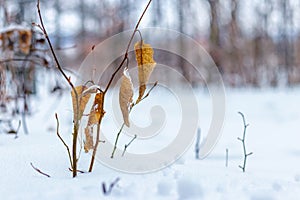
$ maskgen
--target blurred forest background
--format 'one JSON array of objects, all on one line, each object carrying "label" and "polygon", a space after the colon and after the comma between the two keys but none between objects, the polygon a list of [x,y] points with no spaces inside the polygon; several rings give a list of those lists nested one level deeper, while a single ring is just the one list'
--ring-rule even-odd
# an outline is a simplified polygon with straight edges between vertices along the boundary
[{"label": "blurred forest background", "polygon": [[[152,4],[143,21],[141,28],[150,26],[168,28],[182,32],[199,42],[212,56],[223,77],[225,84],[232,87],[251,86],[255,87],[268,86],[275,87],[283,85],[288,86],[300,83],[300,0],[294,0],[163,0],[153,0]],[[64,67],[78,67],[84,58],[90,51],[92,46],[117,33],[133,28],[147,1],[129,0],[41,0],[43,14],[46,26],[54,45],[58,49],[67,49],[59,52]],[[5,27],[17,24],[31,27],[31,22],[38,22],[35,0],[0,0],[0,25],[2,36],[5,31]],[[188,80],[194,81],[193,73],[189,71],[182,59],[178,59],[172,66],[180,68]],[[50,59],[34,53],[41,60],[41,65],[51,65]],[[1,53],[1,66],[8,59],[6,54]],[[6,47],[3,35],[1,40],[2,52]],[[163,60],[164,56],[160,56],[157,61]],[[38,38],[32,44],[42,41]],[[30,52],[33,52],[31,44]],[[12,55],[8,54],[10,60]]]}]

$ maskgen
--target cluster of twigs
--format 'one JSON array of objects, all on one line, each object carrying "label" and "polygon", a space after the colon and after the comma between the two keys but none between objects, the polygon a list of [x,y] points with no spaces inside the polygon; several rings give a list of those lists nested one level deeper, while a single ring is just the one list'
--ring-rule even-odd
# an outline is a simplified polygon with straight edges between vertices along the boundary
[{"label": "cluster of twigs", "polygon": [[[76,107],[76,112],[74,116],[79,116],[78,111],[79,113],[79,96],[70,78],[66,74],[60,64],[57,57],[49,37],[43,22],[43,20],[40,9],[40,1],[38,0],[37,5],[38,14],[40,22],[40,24],[32,24],[37,27],[41,30],[45,37],[50,49],[57,67],[59,71],[71,88],[75,95]],[[73,132],[72,154],[71,156],[70,150],[68,146],[60,136],[58,130],[59,124],[58,119],[56,114],[57,126],[57,134],[59,138],[67,149],[73,175],[73,177],[77,177],[77,160],[78,162],[77,153],[77,146],[78,132],[80,120],[78,119],[74,119]],[[138,21],[130,38],[123,58],[121,62],[117,68],[113,73],[108,83],[103,91],[101,90],[103,96],[103,100],[113,81],[118,72],[122,69],[126,61],[128,62],[128,55],[129,49],[133,40],[134,36],[138,30],[139,25],[147,10],[152,1],[153,0],[149,0],[149,1]],[[93,168],[95,157],[100,140],[100,129],[102,117],[100,117],[97,126],[97,134],[95,144],[93,149],[92,156],[89,168],[89,172],[91,172]],[[116,140],[115,147],[117,143],[117,138]],[[117,137],[119,137],[119,132]],[[123,125],[121,129],[122,131]]]},{"label": "cluster of twigs", "polygon": [[[35,93],[34,87],[31,87],[36,83],[33,75],[36,71],[37,67],[43,67],[48,68],[50,64],[47,59],[47,54],[48,49],[36,48],[39,46],[44,46],[44,42],[38,38],[40,33],[30,29],[25,29],[25,26],[18,29],[12,26],[11,29],[8,29],[1,33],[0,44],[1,42],[0,74],[0,106],[1,112],[6,114],[1,116],[0,123],[4,121],[14,121],[15,116],[21,115],[22,127],[25,134],[29,133],[26,122],[26,116],[32,112],[30,105],[30,101],[29,97]],[[20,51],[20,41],[24,42],[26,39],[26,53]],[[30,42],[27,43],[27,39],[30,34]],[[19,33],[18,38],[13,37],[18,33]]]}]

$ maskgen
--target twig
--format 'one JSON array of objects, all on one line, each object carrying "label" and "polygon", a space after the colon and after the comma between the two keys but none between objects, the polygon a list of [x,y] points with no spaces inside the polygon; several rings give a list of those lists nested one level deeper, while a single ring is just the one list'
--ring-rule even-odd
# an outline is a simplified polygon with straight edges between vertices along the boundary
[{"label": "twig", "polygon": [[72,161],[70,150],[68,146],[60,135],[59,132],[59,121],[57,113],[55,113],[55,116],[57,124],[57,129],[56,131],[57,135],[65,147],[66,147],[67,151],[69,157],[70,165],[73,166]]},{"label": "twig", "polygon": [[122,131],[125,125],[125,123],[123,123],[118,133],[117,132],[117,137],[116,137],[113,150],[111,156],[111,158],[113,158],[117,147],[117,145],[119,138],[120,134]]},{"label": "twig", "polygon": [[[81,173],[85,173],[85,172],[81,170],[77,170],[77,172]],[[70,169],[68,170],[72,172],[73,170],[71,168],[67,168]]]},{"label": "twig", "polygon": [[[57,66],[57,67],[62,75],[68,83],[72,89],[75,95],[76,104],[77,112],[75,116],[78,118],[79,114],[79,103],[78,98],[79,100],[78,94],[73,84],[70,79],[65,73],[58,60],[51,42],[44,25],[40,9],[40,0],[38,0],[37,3],[37,7],[39,19],[41,24],[39,25],[40,24],[31,23],[34,25],[40,28],[44,35],[47,41],[50,48],[50,50]],[[79,120],[80,119],[74,119],[73,135],[72,152],[72,157],[73,163],[72,167],[73,171],[73,177],[76,177],[77,175],[77,143],[79,124]]]},{"label": "twig", "polygon": [[104,195],[109,195],[112,191],[113,187],[119,182],[120,178],[118,177],[114,180],[116,181],[113,181],[110,185],[108,189],[107,190],[106,185],[103,181],[102,184],[102,190]]},{"label": "twig", "polygon": [[141,21],[145,14],[152,1],[153,0],[149,0],[149,1],[144,10],[138,21],[132,34],[128,43],[125,54],[124,55],[123,59],[118,67],[112,75],[104,91],[104,93],[106,93],[110,86],[113,80],[117,73],[122,67],[125,62],[128,58],[128,52],[133,39],[135,34],[137,31]]},{"label": "twig", "polygon": [[[131,104],[129,112],[130,114],[132,110],[134,106],[135,106],[141,102],[143,100],[148,97],[151,91],[157,86],[158,82],[156,81],[153,86],[152,86],[144,97],[139,101],[135,103],[132,103],[132,106]],[[114,146],[111,156],[112,159],[114,156],[115,150],[116,152],[117,145],[119,138],[120,135],[125,125],[124,121],[120,129],[117,134],[117,136],[115,140]]]},{"label": "twig", "polygon": [[199,159],[200,145],[201,133],[201,129],[199,128],[197,132],[197,135],[195,147],[195,158],[198,159]]},{"label": "twig", "polygon": [[148,97],[151,91],[157,86],[158,82],[156,81],[146,94],[147,95],[143,95],[145,96],[137,103],[135,104],[137,104],[141,101]]},{"label": "twig", "polygon": [[61,73],[67,81],[71,87],[75,89],[74,85],[73,84],[63,70],[59,62],[53,47],[49,37],[45,28],[41,14],[40,7],[40,0],[38,0],[37,4],[38,14],[40,21],[41,24],[39,25],[40,24],[31,23],[34,25],[40,28],[40,29],[43,33],[47,41],[54,59],[57,66],[57,67]]},{"label": "twig", "polygon": [[18,133],[21,126],[21,120],[19,120],[18,126],[16,130],[16,134],[15,139],[18,138]]},{"label": "twig", "polygon": [[226,153],[225,162],[225,166],[228,167],[228,161],[229,151],[227,147],[226,149]]},{"label": "twig", "polygon": [[21,120],[19,120],[18,126],[15,130],[12,126],[12,122],[11,121],[7,121],[8,125],[10,129],[10,130],[6,132],[9,134],[15,134],[16,135],[15,138],[17,138],[17,135],[21,125]]},{"label": "twig", "polygon": [[39,169],[37,168],[30,162],[30,164],[34,170],[43,175],[49,178],[51,177],[51,176],[43,172]]},{"label": "twig", "polygon": [[127,149],[130,145],[137,137],[136,133],[133,138],[132,138],[128,144],[125,144],[124,149],[122,155],[123,157]]},{"label": "twig", "polygon": [[[24,133],[27,134],[29,133],[26,121],[26,113],[28,112],[27,97],[25,85],[26,77],[26,73],[23,73],[22,80],[21,79],[22,84],[23,100],[23,112],[21,113],[23,129]],[[24,72],[26,71],[26,67],[28,62],[28,59],[29,53],[25,58],[23,62],[22,63],[21,68],[22,66],[22,71]]]},{"label": "twig", "polygon": [[242,117],[244,126],[243,137],[242,139],[238,137],[237,139],[241,141],[243,145],[244,158],[243,165],[244,166],[239,165],[239,167],[243,170],[241,171],[245,172],[246,163],[247,157],[253,154],[253,152],[247,153],[246,149],[245,140],[246,130],[249,125],[250,124],[246,124],[246,121],[244,116],[243,113],[239,112],[237,113],[240,114]]},{"label": "twig", "polygon": [[[95,146],[94,146],[91,160],[89,168],[89,172],[92,172],[93,167],[96,154],[97,150],[100,140],[100,132],[101,122],[104,114],[102,114],[99,119],[98,123],[97,124],[97,132]],[[104,105],[100,106],[102,109],[101,113],[102,112],[104,112],[103,110],[103,106]],[[104,99],[104,95],[103,97],[102,102],[103,104]]]},{"label": "twig", "polygon": [[[26,111],[25,110],[23,111],[21,117],[22,115],[23,129],[24,133],[27,134],[29,133],[26,121],[26,112],[25,114]],[[24,106],[26,102],[26,94],[24,94]]]}]

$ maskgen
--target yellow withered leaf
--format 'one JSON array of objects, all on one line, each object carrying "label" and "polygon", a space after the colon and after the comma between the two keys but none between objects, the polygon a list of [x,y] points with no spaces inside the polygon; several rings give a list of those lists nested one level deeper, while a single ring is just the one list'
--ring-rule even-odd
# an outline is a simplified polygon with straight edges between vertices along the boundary
[{"label": "yellow withered leaf", "polygon": [[89,114],[88,122],[86,127],[85,130],[85,141],[84,148],[85,152],[87,152],[91,149],[93,149],[93,143],[94,145],[93,138],[93,127],[94,125],[99,123],[101,119],[104,115],[105,113],[103,109],[104,92],[103,94],[103,92],[95,94],[95,97],[93,105]]},{"label": "yellow withered leaf", "polygon": [[131,81],[131,79],[127,71],[128,70],[124,70],[121,82],[121,84],[119,92],[119,103],[123,117],[124,122],[127,127],[131,126],[130,125],[129,118],[129,112],[130,106],[132,102],[133,92],[133,85]]},{"label": "yellow withered leaf", "polygon": [[[82,116],[87,103],[90,97],[90,94],[88,94],[82,95],[83,91],[87,89],[87,87],[82,85],[75,87],[75,89],[78,95],[78,98],[79,112],[77,112],[77,106],[76,97],[74,92],[73,89],[71,93],[72,99],[73,108],[74,116],[74,120],[80,120]],[[78,113],[78,117],[77,115]]]},{"label": "yellow withered leaf", "polygon": [[89,115],[88,122],[88,126],[91,126],[97,124],[99,122],[100,118],[102,118],[105,113],[103,109],[103,103],[104,93],[102,92],[98,93],[95,96],[94,102]]},{"label": "yellow withered leaf", "polygon": [[155,66],[156,66],[156,62],[154,61],[153,56],[154,52],[150,44],[147,44],[142,41],[143,42],[137,42],[134,47],[135,51],[136,59],[138,64],[138,68],[139,88],[139,96],[137,102],[139,102],[142,98],[146,89],[146,85]]}]

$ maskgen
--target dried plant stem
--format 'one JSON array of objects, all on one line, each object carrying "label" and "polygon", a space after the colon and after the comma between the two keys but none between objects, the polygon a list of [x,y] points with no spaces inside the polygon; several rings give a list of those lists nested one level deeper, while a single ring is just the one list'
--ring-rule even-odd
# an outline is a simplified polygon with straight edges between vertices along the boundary
[{"label": "dried plant stem", "polygon": [[59,121],[57,113],[55,113],[55,116],[57,124],[57,129],[56,131],[57,135],[65,147],[66,147],[69,158],[70,164],[70,166],[73,166],[72,161],[70,150],[68,146],[63,139],[59,133]]},{"label": "dried plant stem", "polygon": [[137,137],[137,135],[134,135],[134,136],[130,141],[128,144],[125,144],[124,149],[122,155],[123,157],[127,149],[130,145]]},{"label": "dried plant stem", "polygon": [[117,147],[117,142],[118,144],[119,137],[124,127],[125,123],[123,123],[118,133],[117,132],[117,137],[116,137],[113,150],[111,156],[111,158],[113,158]]},{"label": "dried plant stem", "polygon": [[226,152],[225,161],[225,166],[228,167],[228,164],[229,152],[228,148],[226,148]]},{"label": "dried plant stem", "polygon": [[247,153],[246,149],[245,140],[246,130],[249,125],[250,124],[246,124],[246,121],[244,116],[243,113],[239,112],[238,113],[242,116],[244,127],[243,134],[243,138],[241,138],[237,137],[239,138],[237,139],[241,141],[243,145],[243,149],[244,157],[243,166],[239,165],[239,167],[243,170],[241,171],[245,172],[246,163],[247,159],[247,157],[253,154],[253,152]]},{"label": "dried plant stem", "polygon": [[104,195],[109,195],[112,191],[112,190],[116,184],[120,181],[120,179],[118,176],[109,186],[109,188],[107,188],[105,183],[103,181],[102,186],[102,190]]},{"label": "dried plant stem", "polygon": [[200,145],[201,133],[201,129],[199,128],[197,132],[197,135],[195,147],[195,158],[198,159],[199,159]]},{"label": "dried plant stem", "polygon": [[[85,173],[85,172],[81,170],[77,170],[77,172],[81,173]],[[71,168],[67,168],[70,169],[68,170],[72,172],[73,170]]]},{"label": "dried plant stem", "polygon": [[[23,110],[21,117],[22,115],[22,120],[23,130],[25,134],[28,134],[29,133],[26,120],[26,117],[25,108],[24,111]],[[26,96],[25,98],[26,94],[24,94],[24,109],[26,106]]]},{"label": "dried plant stem", "polygon": [[[95,146],[94,146],[91,160],[89,168],[89,172],[92,172],[93,167],[96,154],[97,150],[100,140],[100,129],[103,116],[104,115],[102,115],[99,120],[98,124],[97,125],[97,132]],[[102,107],[103,109],[103,106]]]},{"label": "dried plant stem", "polygon": [[43,172],[39,169],[35,167],[31,162],[30,164],[34,170],[43,175],[49,178],[51,177],[51,176]]},{"label": "dried plant stem", "polygon": [[[149,0],[148,4],[147,5],[139,19],[131,36],[125,52],[124,57],[117,69],[115,70],[110,79],[104,91],[103,92],[103,96],[102,103],[104,104],[105,95],[112,83],[115,77],[118,72],[122,67],[124,65],[125,61],[128,61],[128,52],[132,41],[142,19],[150,4],[152,0]],[[91,172],[93,168],[95,158],[96,154],[100,139],[100,130],[102,118],[104,116],[101,116],[97,125],[97,133],[95,145],[93,149],[92,157],[91,160],[89,168],[89,172]],[[119,132],[117,137],[119,137],[120,134]],[[102,111],[104,112],[102,109],[101,113]],[[123,126],[122,129],[120,131],[123,129]],[[103,106],[101,107],[103,108]]]},{"label": "dried plant stem", "polygon": [[[74,116],[79,116],[79,97],[77,92],[73,84],[70,79],[65,73],[59,62],[51,42],[47,32],[44,25],[40,9],[40,1],[38,0],[37,5],[38,14],[40,22],[40,26],[39,24],[33,24],[40,28],[44,35],[50,48],[50,50],[54,59],[58,69],[62,75],[66,80],[72,89],[75,95],[76,105],[77,110],[76,108],[77,114],[76,112]],[[76,177],[77,175],[77,143],[79,124],[79,119],[74,119],[73,134],[72,153],[72,159],[73,163],[72,167],[73,171],[73,177]]]}]

